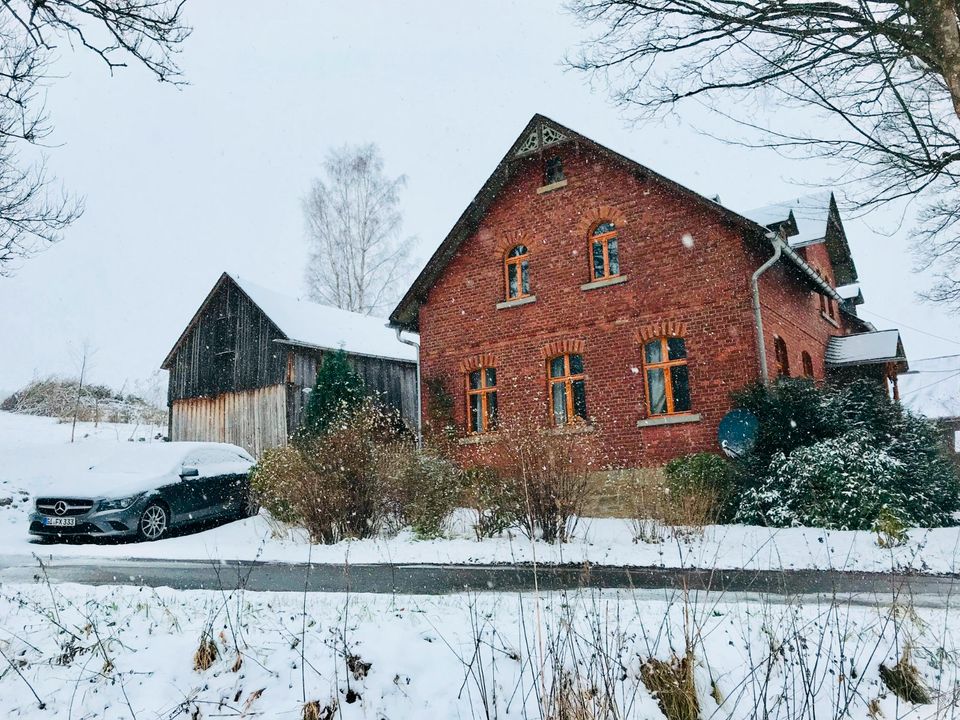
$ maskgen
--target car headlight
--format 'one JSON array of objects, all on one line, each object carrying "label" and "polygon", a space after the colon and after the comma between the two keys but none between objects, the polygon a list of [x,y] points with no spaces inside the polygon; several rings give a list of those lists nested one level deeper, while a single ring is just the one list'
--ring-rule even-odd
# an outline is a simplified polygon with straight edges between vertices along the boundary
[{"label": "car headlight", "polygon": [[121,510],[129,507],[140,498],[142,494],[132,496],[123,498],[106,500],[100,501],[98,510],[102,511],[111,510]]}]

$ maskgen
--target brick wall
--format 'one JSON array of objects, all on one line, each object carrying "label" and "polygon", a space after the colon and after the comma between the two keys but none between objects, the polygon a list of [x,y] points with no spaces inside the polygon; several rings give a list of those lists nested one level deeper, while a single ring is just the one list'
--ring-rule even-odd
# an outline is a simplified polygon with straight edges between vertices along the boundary
[{"label": "brick wall", "polygon": [[[521,417],[546,423],[550,420],[544,348],[558,341],[582,342],[585,366],[588,412],[594,420],[595,433],[610,467],[650,466],[687,452],[716,449],[716,425],[730,406],[729,393],[759,377],[749,282],[753,270],[765,259],[762,252],[748,249],[740,230],[728,224],[720,214],[647,177],[641,177],[612,162],[568,145],[562,152],[567,187],[540,194],[544,159],[534,157],[517,163],[512,179],[429,293],[420,311],[421,360],[424,379],[441,377],[454,399],[455,422],[466,433],[465,364],[484,354],[497,365],[500,417],[507,422]],[[698,422],[639,428],[636,421],[646,418],[640,330],[655,323],[683,323],[689,362],[692,410],[703,418]],[[826,343],[814,296],[779,282],[774,274],[762,284],[769,344],[775,331],[785,336],[800,368],[801,337],[808,335]],[[621,270],[627,282],[589,291],[580,288],[590,280],[588,236],[593,221],[611,218],[618,226]],[[498,310],[497,303],[504,301],[503,256],[518,242],[529,247],[532,303]],[[818,373],[822,374],[822,347],[812,348]],[[788,307],[811,317],[789,323]]]}]

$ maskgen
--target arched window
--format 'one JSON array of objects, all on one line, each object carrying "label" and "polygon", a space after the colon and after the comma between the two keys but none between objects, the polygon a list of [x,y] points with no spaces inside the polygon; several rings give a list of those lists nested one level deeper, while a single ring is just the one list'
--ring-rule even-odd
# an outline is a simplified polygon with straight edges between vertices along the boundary
[{"label": "arched window", "polygon": [[803,373],[804,377],[810,378],[814,378],[813,364],[811,355],[807,351],[803,351],[801,355]]},{"label": "arched window", "polygon": [[496,428],[497,422],[497,412],[496,369],[491,367],[482,367],[467,373],[467,387],[466,391],[467,403],[468,431],[472,433],[488,432]]},{"label": "arched window", "polygon": [[599,280],[620,275],[620,269],[617,232],[614,223],[608,221],[600,224],[593,230],[591,238],[591,280]]},{"label": "arched window", "polygon": [[789,361],[786,342],[782,337],[775,336],[774,341],[775,358],[776,364],[777,375],[783,377],[790,377]]},{"label": "arched window", "polygon": [[581,420],[587,420],[584,365],[582,355],[576,354],[564,354],[551,359],[548,364],[548,371],[552,409],[554,423],[558,426],[566,425]]},{"label": "arched window", "polygon": [[678,337],[661,337],[646,342],[644,346],[644,371],[649,415],[663,415],[688,412],[691,408],[689,376],[684,338]]},{"label": "arched window", "polygon": [[505,260],[505,274],[506,296],[507,300],[518,299],[529,295],[528,248],[524,245],[517,245],[510,250]]}]

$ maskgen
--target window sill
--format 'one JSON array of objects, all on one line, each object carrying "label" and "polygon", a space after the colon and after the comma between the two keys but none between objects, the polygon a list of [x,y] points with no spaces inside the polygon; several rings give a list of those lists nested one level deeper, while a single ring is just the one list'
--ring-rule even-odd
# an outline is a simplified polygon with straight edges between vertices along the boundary
[{"label": "window sill", "polygon": [[832,318],[827,314],[821,311],[820,316],[830,324],[837,328],[840,327],[839,323],[833,318]]},{"label": "window sill", "polygon": [[501,310],[521,306],[535,302],[537,299],[536,294],[523,297],[496,303],[496,309]]},{"label": "window sill", "polygon": [[549,433],[557,435],[572,435],[593,433],[595,429],[595,426],[590,424],[574,424],[557,427],[548,428]]},{"label": "window sill", "polygon": [[629,276],[619,275],[594,281],[581,285],[580,289],[583,291],[587,291],[619,284],[627,282],[629,280]]},{"label": "window sill", "polygon": [[543,194],[551,192],[562,188],[567,186],[568,181],[565,179],[559,181],[537,188],[536,193],[539,194]]},{"label": "window sill", "polygon": [[684,414],[664,415],[651,417],[639,420],[636,424],[638,428],[698,422],[702,419],[700,413],[682,413]]},{"label": "window sill", "polygon": [[497,434],[494,432],[488,432],[484,433],[474,433],[458,439],[457,441],[459,445],[476,445],[494,442],[497,440]]}]

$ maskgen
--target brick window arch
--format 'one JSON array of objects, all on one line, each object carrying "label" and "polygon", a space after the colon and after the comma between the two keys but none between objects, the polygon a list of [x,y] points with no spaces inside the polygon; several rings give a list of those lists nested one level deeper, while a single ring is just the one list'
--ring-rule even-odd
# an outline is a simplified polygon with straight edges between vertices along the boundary
[{"label": "brick window arch", "polygon": [[643,352],[644,377],[648,411],[651,416],[685,413],[691,410],[689,371],[684,337],[672,335],[665,335],[644,340]]},{"label": "brick window arch", "polygon": [[774,346],[777,377],[790,377],[789,357],[786,342],[781,336],[774,336]]},{"label": "brick window arch", "polygon": [[529,251],[527,246],[523,244],[516,244],[508,251],[504,260],[504,276],[506,295],[507,300],[519,299],[530,295],[529,272]]},{"label": "brick window arch", "polygon": [[547,359],[547,370],[551,411],[554,425],[561,426],[588,421],[586,401],[585,377],[583,355],[578,352],[566,352]]}]

